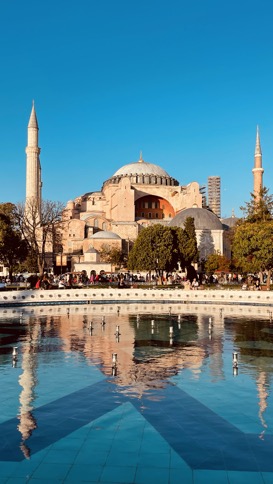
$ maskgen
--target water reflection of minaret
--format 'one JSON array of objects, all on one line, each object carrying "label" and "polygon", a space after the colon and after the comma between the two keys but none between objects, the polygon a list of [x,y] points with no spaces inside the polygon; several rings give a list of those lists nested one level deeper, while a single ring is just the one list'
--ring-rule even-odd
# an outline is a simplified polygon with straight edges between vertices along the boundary
[{"label": "water reflection of minaret", "polygon": [[30,323],[28,334],[27,334],[25,343],[22,347],[22,361],[21,365],[22,369],[22,373],[19,377],[19,383],[22,388],[19,398],[20,404],[18,418],[19,420],[18,429],[22,437],[22,441],[20,447],[26,459],[30,457],[30,450],[26,444],[26,442],[31,435],[33,430],[38,426],[32,413],[33,407],[33,401],[35,397],[35,393],[34,391],[37,384],[37,364],[36,349],[39,336],[39,327],[37,324],[31,325]]},{"label": "water reflection of minaret", "polygon": [[264,430],[260,433],[260,438],[263,439],[264,434],[267,427],[266,421],[264,417],[264,413],[266,410],[268,405],[267,400],[269,394],[268,390],[269,384],[267,376],[267,372],[261,371],[257,379],[257,384],[259,403],[258,403],[260,408],[259,411],[259,418],[261,422],[262,426]]},{"label": "water reflection of minaret", "polygon": [[207,341],[207,351],[208,351],[210,360],[209,365],[212,378],[215,381],[224,379],[223,362],[223,349],[224,327],[224,322],[221,312],[217,313],[212,316],[202,314],[198,314],[197,320],[198,328],[198,339]]}]

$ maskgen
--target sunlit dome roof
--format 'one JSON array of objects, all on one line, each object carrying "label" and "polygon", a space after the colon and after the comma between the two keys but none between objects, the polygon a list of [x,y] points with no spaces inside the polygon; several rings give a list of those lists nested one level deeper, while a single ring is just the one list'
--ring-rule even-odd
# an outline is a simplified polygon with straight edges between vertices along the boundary
[{"label": "sunlit dome roof", "polygon": [[89,238],[92,239],[120,239],[120,238],[116,233],[109,231],[98,231]]},{"label": "sunlit dome roof", "polygon": [[182,211],[173,218],[169,225],[174,226],[183,227],[186,218],[190,217],[194,218],[195,230],[223,230],[223,226],[219,218],[212,212],[206,209],[195,207],[187,209]]},{"label": "sunlit dome roof", "polygon": [[158,165],[146,162],[142,159],[142,155],[140,155],[140,159],[136,162],[134,162],[127,164],[123,166],[114,173],[113,177],[118,176],[135,175],[153,175],[166,177],[170,177],[170,176],[164,169],[159,166]]}]

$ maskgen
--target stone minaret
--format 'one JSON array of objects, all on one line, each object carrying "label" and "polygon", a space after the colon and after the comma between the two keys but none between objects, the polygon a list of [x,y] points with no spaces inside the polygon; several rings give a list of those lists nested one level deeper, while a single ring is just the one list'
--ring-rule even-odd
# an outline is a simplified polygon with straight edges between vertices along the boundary
[{"label": "stone minaret", "polygon": [[39,154],[40,156],[40,149],[38,146],[38,133],[39,129],[34,105],[34,101],[32,107],[32,108],[28,125],[28,134],[26,152],[26,203],[37,203],[37,207],[40,213],[41,203],[41,190],[42,186],[41,175],[41,168]]},{"label": "stone minaret", "polygon": [[264,170],[262,167],[262,154],[260,140],[259,132],[259,128],[257,126],[256,141],[255,151],[254,162],[254,168],[252,169],[254,180],[254,188],[253,192],[256,197],[256,202],[259,199],[261,190],[263,187],[263,174]]}]

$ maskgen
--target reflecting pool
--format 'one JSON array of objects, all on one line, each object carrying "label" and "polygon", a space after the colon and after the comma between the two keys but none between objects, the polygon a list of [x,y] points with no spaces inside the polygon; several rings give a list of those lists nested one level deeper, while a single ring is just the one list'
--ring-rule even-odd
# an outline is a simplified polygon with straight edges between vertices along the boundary
[{"label": "reflecting pool", "polygon": [[192,307],[186,311],[174,306],[161,311],[158,307],[141,306],[126,312],[122,306],[115,306],[110,314],[103,306],[80,306],[7,311],[0,314],[0,437],[0,483],[31,482],[55,483],[59,482],[148,483],[166,484],[185,483],[257,483],[273,483],[273,406],[272,387],[273,365],[273,325],[271,315],[244,316],[226,315],[221,310],[213,313],[207,306],[205,313]]}]

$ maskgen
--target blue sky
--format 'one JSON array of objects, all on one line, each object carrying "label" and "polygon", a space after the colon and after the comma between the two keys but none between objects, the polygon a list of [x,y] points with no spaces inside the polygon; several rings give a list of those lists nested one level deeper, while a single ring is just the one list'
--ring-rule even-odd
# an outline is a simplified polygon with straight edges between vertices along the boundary
[{"label": "blue sky", "polygon": [[104,182],[120,167],[138,159],[141,149],[145,161],[160,165],[183,185],[195,181],[206,185],[208,176],[221,175],[222,191],[222,216],[230,216],[232,209],[240,216],[239,207],[249,200],[253,185],[253,169],[256,128],[259,124],[263,154],[264,184],[273,193],[273,0],[197,0],[193,1],[175,0],[164,1],[86,0],[2,0],[0,6],[0,51],[1,55],[0,98],[0,147],[1,181],[0,202],[19,202],[25,198],[25,148],[27,140],[27,125],[34,98],[39,125],[44,198],[64,202],[86,192],[99,190]]}]

